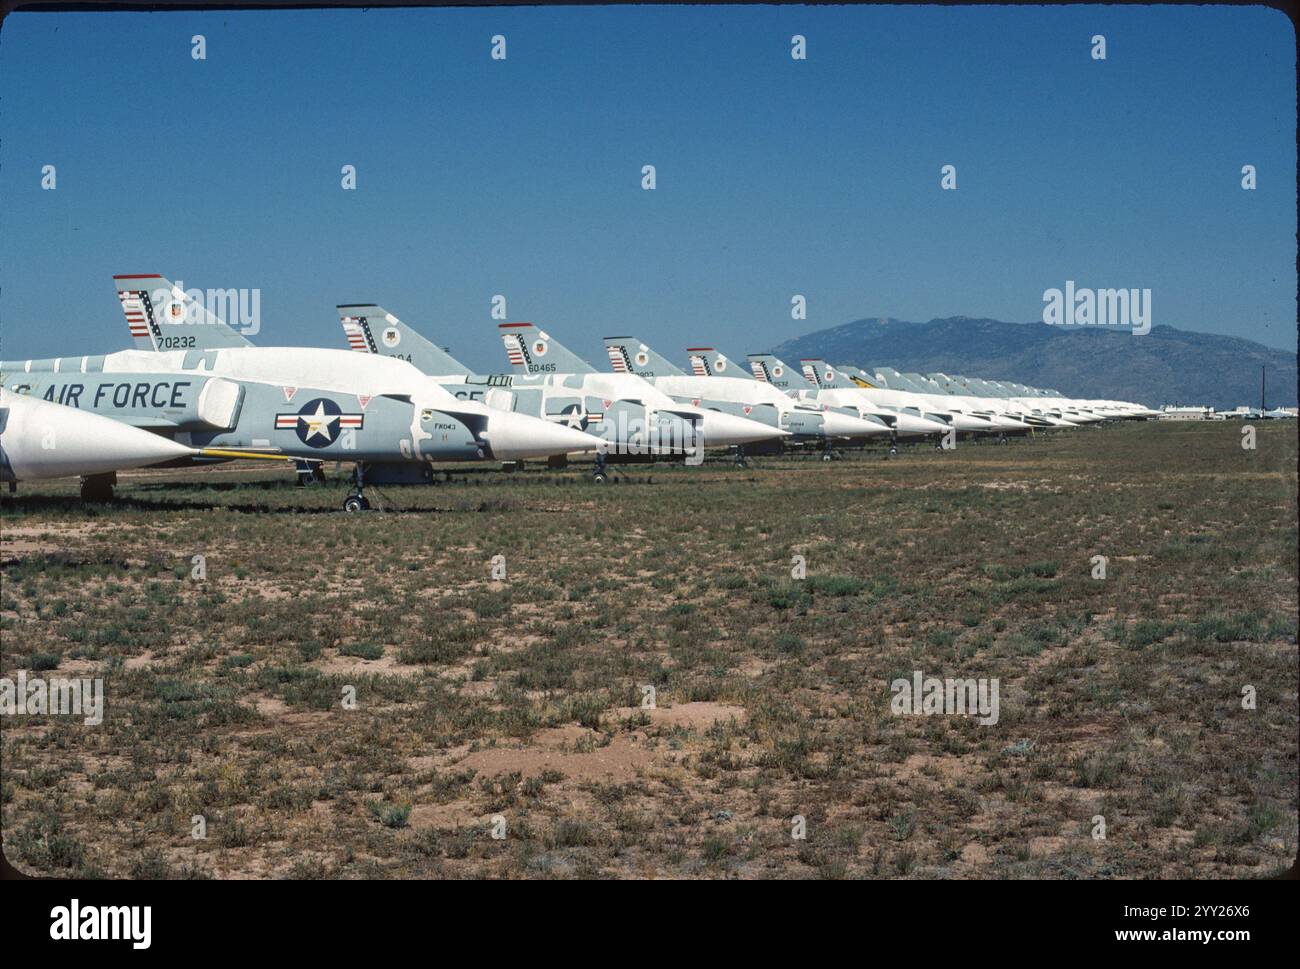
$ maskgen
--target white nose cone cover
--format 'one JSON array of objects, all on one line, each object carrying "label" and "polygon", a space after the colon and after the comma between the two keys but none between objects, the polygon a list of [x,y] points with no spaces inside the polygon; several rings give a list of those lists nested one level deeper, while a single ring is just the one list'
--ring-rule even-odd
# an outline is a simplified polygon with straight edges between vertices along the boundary
[{"label": "white nose cone cover", "polygon": [[1016,419],[1006,415],[994,414],[990,418],[997,428],[1004,431],[1016,431],[1025,429],[1027,425]]},{"label": "white nose cone cover", "polygon": [[949,425],[906,413],[899,413],[897,417],[896,428],[897,433],[905,435],[925,435],[945,433],[949,430]]},{"label": "white nose cone cover", "polygon": [[756,442],[789,436],[789,432],[755,421],[710,410],[703,410],[701,424],[705,447],[722,447]]},{"label": "white nose cone cover", "polygon": [[993,425],[989,420],[971,415],[952,413],[953,426],[960,431],[989,431],[993,429]]},{"label": "white nose cone cover", "polygon": [[824,422],[823,428],[826,436],[831,437],[846,437],[855,438],[890,434],[890,429],[883,424],[836,412],[828,411],[823,414]]},{"label": "white nose cone cover", "polygon": [[571,427],[523,414],[493,410],[488,417],[487,426],[482,435],[487,442],[494,460],[510,461],[597,450],[604,446],[601,439]]},{"label": "white nose cone cover", "polygon": [[7,472],[19,481],[101,473],[150,465],[195,454],[192,449],[171,440],[94,413],[0,391],[0,406],[9,411],[0,441]]}]

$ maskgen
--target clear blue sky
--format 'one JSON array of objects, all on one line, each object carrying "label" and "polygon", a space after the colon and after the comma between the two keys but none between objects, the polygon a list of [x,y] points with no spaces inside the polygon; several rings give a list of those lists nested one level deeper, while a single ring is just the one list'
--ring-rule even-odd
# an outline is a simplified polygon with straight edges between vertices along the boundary
[{"label": "clear blue sky", "polygon": [[[0,33],[0,357],[17,358],[121,349],[127,336],[109,277],[116,272],[161,272],[192,287],[260,287],[264,344],[344,346],[334,303],[376,300],[480,369],[505,369],[489,299],[506,294],[510,319],[533,320],[597,363],[601,335],[634,332],[673,358],[700,341],[740,354],[863,316],[1040,318],[1043,290],[1073,279],[1081,286],[1151,288],[1155,323],[1235,335],[1296,349],[1296,179],[1293,29],[1283,14],[1264,8],[822,8],[772,7],[11,14]],[[939,190],[941,165],[958,167],[958,191]],[[808,61],[789,58],[793,33],[808,36]],[[489,59],[490,37],[508,36],[508,60]],[[42,165],[57,165],[58,190],[40,190]],[[1242,164],[1258,167],[1258,190],[1240,189]],[[1089,58],[1092,34],[1107,36],[1107,61]],[[641,190],[641,165],[657,165],[658,189]],[[191,60],[190,36],[207,36],[207,61]],[[794,293],[808,297],[808,320],[789,318]],[[358,190],[340,189],[342,165],[358,167]]]}]

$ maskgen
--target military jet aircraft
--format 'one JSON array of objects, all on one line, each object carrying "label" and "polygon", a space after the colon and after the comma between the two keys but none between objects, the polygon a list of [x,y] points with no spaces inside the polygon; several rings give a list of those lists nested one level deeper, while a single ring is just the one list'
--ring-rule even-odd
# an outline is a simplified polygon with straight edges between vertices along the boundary
[{"label": "military jet aircraft", "polygon": [[[1005,401],[981,398],[968,394],[962,395],[954,388],[941,388],[932,381],[917,378],[907,379],[899,375],[899,379],[889,385],[896,389],[907,388],[907,392],[918,394],[933,406],[946,409],[949,413],[962,416],[967,424],[978,421],[988,424],[985,429],[967,428],[978,433],[998,435],[1000,442],[1009,434],[1025,434],[1031,431],[1032,425],[1024,420],[1021,415],[1013,413]],[[855,367],[842,368],[854,383],[873,388],[884,381]]]},{"label": "military jet aircraft", "polygon": [[[1005,390],[988,381],[960,376],[952,378],[954,386],[950,392],[954,394],[960,393],[980,399],[982,405],[990,408],[1001,417],[1013,419],[1033,428],[1043,428],[1055,426],[1071,426],[1072,422],[1067,422],[1051,418],[1044,414],[1034,412],[1013,400]],[[928,384],[938,390],[947,389],[936,386],[933,380]],[[962,388],[959,392],[956,387]]]},{"label": "military jet aircraft", "polygon": [[[686,374],[634,336],[603,338],[611,365],[616,373],[632,373],[647,380],[674,399],[709,409],[746,417],[786,431],[792,435],[791,443],[820,443],[828,459],[835,440],[888,436],[892,429],[886,421],[829,409],[820,403],[795,401],[775,388],[760,382],[712,348],[700,347],[687,349],[693,373]],[[774,442],[768,450],[780,450],[783,442]],[[737,457],[743,463],[744,453]]]},{"label": "military jet aircraft", "polygon": [[[535,353],[539,361],[531,372],[479,375],[381,307],[373,304],[342,304],[338,308],[349,347],[360,352],[399,357],[434,377],[456,396],[485,401],[491,407],[520,410],[583,429],[603,439],[606,444],[593,469],[594,481],[607,480],[606,463],[632,463],[674,456],[701,457],[700,448],[741,445],[780,434],[760,424],[673,401],[645,381],[630,375],[598,373],[530,324],[501,324],[509,353],[513,348],[521,360]],[[515,336],[525,329],[535,331],[526,338],[533,348],[518,349]]]},{"label": "military jet aircraft", "polygon": [[[126,411],[129,420],[162,433],[215,435],[213,445],[319,461],[327,458],[354,462],[356,486],[343,505],[348,511],[368,508],[364,484],[409,483],[432,480],[432,462],[478,460],[512,461],[599,449],[600,440],[579,430],[524,415],[491,409],[476,401],[459,400],[407,362],[376,357],[362,358],[343,350],[255,347],[230,343],[244,338],[227,327],[206,325],[183,311],[173,325],[155,307],[150,292],[138,288],[140,279],[150,279],[165,294],[169,285],[160,277],[118,277],[129,326],[139,306],[149,333],[181,342],[188,350],[128,350],[101,356],[0,362],[5,385],[36,391],[44,398],[98,412]],[[225,345],[208,349],[208,340],[224,341]],[[162,327],[176,326],[175,336]]]},{"label": "military jet aircraft", "polygon": [[[906,375],[915,382],[922,383],[932,389],[936,395],[946,395],[952,399],[963,402],[963,406],[980,409],[979,412],[986,414],[1009,410],[1011,406],[1001,399],[975,396],[967,386],[965,378],[955,378],[943,373],[934,373],[925,375],[915,374]],[[1076,426],[1099,422],[1101,418],[1083,411],[1079,408],[1071,405],[1047,411],[1048,416],[1056,417]]]},{"label": "military jet aircraft", "polygon": [[943,374],[932,374],[928,379],[945,388],[953,388],[954,393],[975,393],[998,399],[1006,399],[1006,407],[1024,407],[1031,413],[1058,417],[1074,425],[1093,424],[1135,415],[1144,408],[1137,405],[1114,406],[1116,402],[1074,399],[1066,398],[1055,391],[1041,391],[1030,388],[1024,388],[1029,398],[1019,396],[993,382],[958,376],[949,377]]},{"label": "military jet aircraft", "polygon": [[[429,461],[479,460],[502,443],[475,439],[471,416],[421,407],[401,396],[341,392],[333,388],[297,387],[212,374],[189,368],[129,371],[112,369],[111,361],[102,368],[74,369],[80,358],[32,362],[32,369],[3,374],[3,389],[20,396],[60,405],[71,413],[103,418],[185,447],[186,464],[207,464],[239,458],[349,461],[362,468],[356,489],[345,502],[345,511],[369,509],[363,488],[368,483],[419,483],[433,480]],[[91,477],[83,490],[86,497],[110,498],[109,482]]]},{"label": "military jet aircraft", "polygon": [[1144,420],[1160,416],[1160,412],[1136,403],[1124,401],[1065,398],[1058,390],[1044,390],[1025,387],[1024,391],[1031,395],[1030,399],[1041,404],[1080,410],[1107,419]]},{"label": "military jet aircraft", "polygon": [[991,420],[976,417],[950,405],[939,405],[927,395],[879,387],[852,380],[838,368],[828,365],[824,360],[813,358],[800,361],[805,378],[822,390],[842,391],[847,398],[855,395],[877,406],[889,406],[918,416],[924,420],[942,424],[945,434],[952,432],[959,434],[998,433]]},{"label": "military jet aircraft", "polygon": [[891,453],[897,453],[896,442],[903,438],[922,438],[946,433],[951,428],[951,418],[945,413],[926,413],[903,394],[862,393],[863,388],[851,385],[833,373],[828,378],[824,369],[819,375],[829,383],[825,387],[817,383],[819,371],[809,368],[807,374],[791,367],[771,353],[748,354],[751,369],[757,379],[770,384],[795,399],[815,401],[827,406],[863,415],[885,413],[892,415],[892,428],[895,432],[891,441]]}]

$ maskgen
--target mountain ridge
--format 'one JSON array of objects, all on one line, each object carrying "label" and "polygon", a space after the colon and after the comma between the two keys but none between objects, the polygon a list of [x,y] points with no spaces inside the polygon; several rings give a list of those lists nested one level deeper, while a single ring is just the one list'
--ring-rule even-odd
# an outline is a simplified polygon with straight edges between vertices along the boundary
[{"label": "mountain ridge", "polygon": [[940,372],[997,380],[1001,379],[1057,390],[1067,396],[1134,401],[1156,407],[1166,404],[1200,404],[1226,409],[1241,405],[1259,406],[1261,367],[1267,367],[1267,407],[1297,406],[1297,355],[1238,337],[1179,329],[1166,324],[1153,326],[1148,334],[1137,336],[1126,330],[1097,326],[1053,326],[1040,322],[1019,323],[959,315],[918,323],[887,317],[866,317],[785,341],[771,351],[793,363],[797,358],[822,357],[832,364],[893,368],[905,372]]}]

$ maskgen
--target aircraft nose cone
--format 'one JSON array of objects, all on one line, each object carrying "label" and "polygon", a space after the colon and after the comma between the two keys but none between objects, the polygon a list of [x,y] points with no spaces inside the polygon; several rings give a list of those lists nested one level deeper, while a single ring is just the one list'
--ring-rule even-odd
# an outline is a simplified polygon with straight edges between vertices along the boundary
[{"label": "aircraft nose cone", "polygon": [[18,480],[35,479],[107,472],[150,465],[195,454],[192,449],[169,439],[104,416],[39,401],[14,401],[14,395],[5,395],[5,403],[10,409],[10,418],[4,434],[3,447]]},{"label": "aircraft nose cone", "polygon": [[928,435],[945,433],[949,429],[949,425],[938,421],[905,413],[897,414],[896,431],[901,435]]},{"label": "aircraft nose cone", "polygon": [[989,420],[971,415],[955,413],[952,416],[953,425],[958,431],[967,432],[986,432],[993,429],[993,425]]},{"label": "aircraft nose cone", "polygon": [[720,447],[754,442],[790,436],[788,432],[773,426],[711,410],[703,410],[702,415],[701,426],[706,447]]},{"label": "aircraft nose cone", "polygon": [[1028,425],[1014,418],[1007,415],[995,415],[991,418],[997,428],[1004,431],[1018,431],[1027,429]]},{"label": "aircraft nose cone", "polygon": [[482,436],[487,442],[492,456],[495,460],[508,461],[596,450],[604,445],[599,438],[567,426],[527,415],[508,412],[492,412]]},{"label": "aircraft nose cone", "polygon": [[824,412],[823,433],[828,437],[847,437],[852,438],[885,435],[890,432],[889,427],[879,422],[851,416],[832,411]]}]

